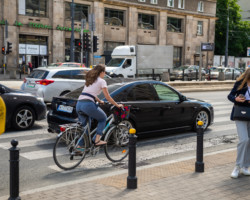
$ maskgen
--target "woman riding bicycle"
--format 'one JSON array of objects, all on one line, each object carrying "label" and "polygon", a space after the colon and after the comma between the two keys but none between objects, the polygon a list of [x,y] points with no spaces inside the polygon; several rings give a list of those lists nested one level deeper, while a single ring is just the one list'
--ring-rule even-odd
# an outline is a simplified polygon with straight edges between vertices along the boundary
[{"label": "woman riding bicycle", "polygon": [[86,74],[86,80],[84,88],[81,94],[78,99],[77,105],[76,106],[76,110],[78,114],[79,122],[80,120],[85,127],[86,123],[86,119],[88,119],[83,115],[79,114],[79,111],[81,111],[90,117],[96,119],[98,122],[96,133],[96,134],[93,139],[94,142],[96,146],[102,145],[106,144],[106,142],[101,140],[101,137],[106,124],[106,121],[107,117],[105,113],[101,108],[96,105],[96,101],[100,103],[98,104],[103,104],[104,102],[97,97],[101,92],[102,91],[103,92],[106,99],[112,104],[119,108],[123,108],[123,104],[117,104],[109,94],[106,81],[103,79],[105,75],[105,66],[100,64],[96,66]]}]

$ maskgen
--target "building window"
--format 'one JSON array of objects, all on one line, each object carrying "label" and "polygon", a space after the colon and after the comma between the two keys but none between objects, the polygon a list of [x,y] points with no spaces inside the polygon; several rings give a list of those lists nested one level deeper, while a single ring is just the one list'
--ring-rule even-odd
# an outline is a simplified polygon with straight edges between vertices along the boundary
[{"label": "building window", "polygon": [[170,7],[174,7],[174,0],[168,0],[167,2],[167,6]]},{"label": "building window", "polygon": [[142,14],[138,14],[138,28],[145,29],[151,29],[151,30],[155,29],[155,16],[153,15]]},{"label": "building window", "polygon": [[[81,21],[81,19],[86,19],[86,21],[88,20],[89,6],[88,6],[81,4],[75,4],[74,16],[74,20],[77,21]],[[67,20],[71,20],[71,4],[70,2],[66,2],[65,7],[65,19]]]},{"label": "building window", "polygon": [[203,35],[203,21],[198,21],[197,28],[197,35]]},{"label": "building window", "polygon": [[203,1],[199,1],[198,4],[198,12],[204,12],[204,2]]},{"label": "building window", "polygon": [[137,0],[140,2],[146,2],[146,0]]},{"label": "building window", "polygon": [[105,25],[120,26],[124,26],[124,11],[115,10],[107,8],[105,8],[105,16],[104,23]]},{"label": "building window", "polygon": [[182,54],[182,47],[174,47],[173,58],[173,65],[174,67],[178,67],[181,66]]},{"label": "building window", "polygon": [[184,9],[185,5],[185,0],[179,0],[178,4],[178,8],[183,9]]},{"label": "building window", "polygon": [[[31,16],[46,17],[47,15],[47,0],[26,0],[25,3],[25,15]],[[19,3],[24,3],[24,1],[19,1]],[[20,11],[19,12],[20,14]]]},{"label": "building window", "polygon": [[149,3],[154,4],[158,4],[158,0],[151,0],[151,2]]},{"label": "building window", "polygon": [[182,32],[182,19],[175,18],[169,17],[167,19],[167,31],[174,32]]},{"label": "building window", "polygon": [[110,8],[105,8],[105,14],[104,23],[105,25],[118,26],[124,26],[124,11],[109,9]]}]

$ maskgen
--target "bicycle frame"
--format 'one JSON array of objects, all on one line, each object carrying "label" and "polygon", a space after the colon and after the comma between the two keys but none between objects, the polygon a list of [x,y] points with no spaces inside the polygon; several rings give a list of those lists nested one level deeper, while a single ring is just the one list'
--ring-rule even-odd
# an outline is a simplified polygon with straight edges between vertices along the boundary
[{"label": "bicycle frame", "polygon": [[[83,134],[81,136],[78,140],[77,144],[76,144],[77,146],[82,139],[85,132],[90,133],[89,135],[88,133],[89,141],[90,146],[92,146],[92,138],[91,140],[92,136],[96,133],[97,128],[96,128],[90,132],[91,125],[90,127],[91,119],[90,121],[88,117],[87,122],[87,123],[83,130]],[[114,116],[112,113],[107,119],[106,121],[107,123],[103,131],[103,135],[105,135],[109,129],[111,125],[114,120]]]}]

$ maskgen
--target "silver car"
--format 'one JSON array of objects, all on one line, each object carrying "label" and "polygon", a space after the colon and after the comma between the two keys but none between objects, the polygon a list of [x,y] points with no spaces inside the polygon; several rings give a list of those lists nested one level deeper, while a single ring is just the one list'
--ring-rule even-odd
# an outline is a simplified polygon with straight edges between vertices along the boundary
[{"label": "silver car", "polygon": [[85,76],[89,69],[90,68],[80,68],[78,67],[74,68],[52,67],[48,68],[44,67],[41,67],[37,69],[34,69],[30,75],[26,78],[25,78],[23,83],[21,87],[21,90],[28,92],[36,96],[44,98],[44,102],[48,103],[51,102],[53,97],[57,96],[61,96],[80,87],[84,85],[85,81]]},{"label": "silver car", "polygon": [[224,72],[225,80],[236,80],[241,74],[241,72],[234,68],[226,68],[222,67],[218,67],[213,69],[210,71],[210,78],[211,80],[216,79],[218,79],[219,75],[219,72]]}]

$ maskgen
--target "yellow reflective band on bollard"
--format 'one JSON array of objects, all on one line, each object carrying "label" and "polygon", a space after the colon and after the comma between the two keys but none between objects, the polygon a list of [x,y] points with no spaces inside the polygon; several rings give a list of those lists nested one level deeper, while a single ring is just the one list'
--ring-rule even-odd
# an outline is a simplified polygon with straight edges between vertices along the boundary
[{"label": "yellow reflective band on bollard", "polygon": [[131,134],[135,134],[136,133],[136,129],[132,128],[130,129],[129,130],[130,135]]},{"label": "yellow reflective band on bollard", "polygon": [[5,128],[6,114],[6,107],[4,102],[1,96],[0,97],[0,135],[5,132]]},{"label": "yellow reflective band on bollard", "polygon": [[198,120],[197,125],[202,126],[204,124],[203,121],[199,121]]}]

